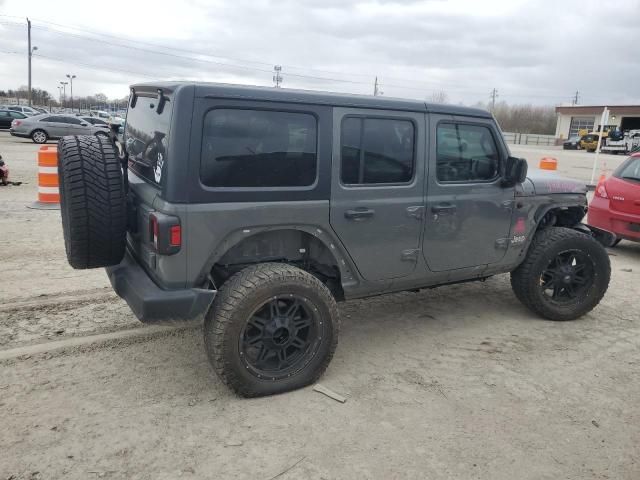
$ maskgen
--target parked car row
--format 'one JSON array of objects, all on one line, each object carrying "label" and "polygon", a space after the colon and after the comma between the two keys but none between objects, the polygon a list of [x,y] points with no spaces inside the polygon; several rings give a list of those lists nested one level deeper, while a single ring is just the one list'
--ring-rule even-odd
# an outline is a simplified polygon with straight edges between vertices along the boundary
[{"label": "parked car row", "polygon": [[10,110],[4,109],[0,109],[0,129],[10,129],[13,120],[20,120],[28,117],[22,113]]},{"label": "parked car row", "polygon": [[47,113],[47,110],[43,108],[18,105],[0,105],[0,110],[7,110],[21,113],[27,116],[31,116],[38,115],[43,113]]},{"label": "parked car row", "polygon": [[50,140],[58,139],[67,135],[102,135],[107,136],[109,133],[109,127],[107,123],[99,119],[92,117],[82,117],[71,115],[47,114],[39,114],[39,115],[12,120],[10,128],[10,134],[18,137],[31,138],[34,143],[44,143]]}]

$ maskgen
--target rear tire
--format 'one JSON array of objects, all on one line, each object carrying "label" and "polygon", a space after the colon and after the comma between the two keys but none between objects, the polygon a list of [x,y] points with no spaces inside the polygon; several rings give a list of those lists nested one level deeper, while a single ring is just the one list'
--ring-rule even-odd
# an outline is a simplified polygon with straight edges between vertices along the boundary
[{"label": "rear tire", "polygon": [[239,272],[226,281],[219,290],[214,303],[205,317],[204,330],[205,346],[211,365],[223,382],[240,395],[246,397],[255,397],[282,393],[303,387],[316,381],[326,369],[336,349],[339,330],[339,319],[335,300],[329,289],[314,276],[291,265],[275,263],[265,263],[251,266]]},{"label": "rear tire", "polygon": [[125,254],[126,228],[126,201],[121,166],[112,144],[107,137],[87,135],[85,136],[65,136],[58,142],[58,171],[59,175],[61,212],[66,254],[69,264],[76,269],[85,269],[103,267],[119,264]]},{"label": "rear tire", "polygon": [[48,138],[48,136],[45,131],[44,131],[40,129],[36,129],[38,130],[34,130],[31,134],[31,138],[34,143],[39,144],[43,144],[47,142]]},{"label": "rear tire", "polygon": [[592,310],[602,299],[608,287],[610,276],[610,262],[606,251],[594,238],[581,232],[563,227],[550,227],[536,233],[524,261],[511,275],[511,285],[516,296],[525,306],[547,319],[563,321],[576,319]]}]

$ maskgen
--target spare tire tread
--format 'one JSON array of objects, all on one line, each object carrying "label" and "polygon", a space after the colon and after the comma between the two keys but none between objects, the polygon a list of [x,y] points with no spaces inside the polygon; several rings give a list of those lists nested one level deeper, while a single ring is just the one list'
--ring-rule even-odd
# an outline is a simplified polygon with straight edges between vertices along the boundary
[{"label": "spare tire tread", "polygon": [[124,256],[126,235],[126,200],[120,162],[108,137],[88,136],[63,137],[59,142],[58,149],[59,160],[58,164],[60,185],[62,220],[68,261],[74,269],[82,269],[103,267],[119,263]]}]

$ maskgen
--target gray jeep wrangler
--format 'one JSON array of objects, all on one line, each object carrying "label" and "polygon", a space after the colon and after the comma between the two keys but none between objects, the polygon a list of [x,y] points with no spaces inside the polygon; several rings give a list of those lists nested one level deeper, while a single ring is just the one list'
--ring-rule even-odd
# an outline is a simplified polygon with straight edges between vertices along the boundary
[{"label": "gray jeep wrangler", "polygon": [[483,110],[397,99],[264,88],[180,82],[133,85],[123,140],[94,137],[63,137],[58,146],[62,220],[68,261],[75,269],[105,267],[113,287],[142,322],[204,317],[204,341],[211,364],[223,381],[242,396],[260,396],[292,390],[316,381],[326,368],[336,348],[339,328],[337,301],[476,280],[509,271],[516,298],[536,313],[550,320],[572,320],[596,307],[608,287],[611,269],[607,253],[581,221],[587,209],[585,184],[544,172],[528,173],[525,160],[512,157],[493,116]]}]

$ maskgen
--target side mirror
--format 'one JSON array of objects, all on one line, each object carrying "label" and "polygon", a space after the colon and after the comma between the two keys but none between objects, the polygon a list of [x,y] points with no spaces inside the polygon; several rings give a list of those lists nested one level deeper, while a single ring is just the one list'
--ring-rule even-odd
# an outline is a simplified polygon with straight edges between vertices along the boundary
[{"label": "side mirror", "polygon": [[505,171],[503,177],[503,185],[507,187],[515,186],[517,184],[525,182],[528,170],[528,165],[525,159],[513,157],[508,157],[505,167]]},{"label": "side mirror", "polygon": [[86,126],[84,127],[88,126],[88,123],[83,123],[85,122],[81,123],[81,126]]}]

